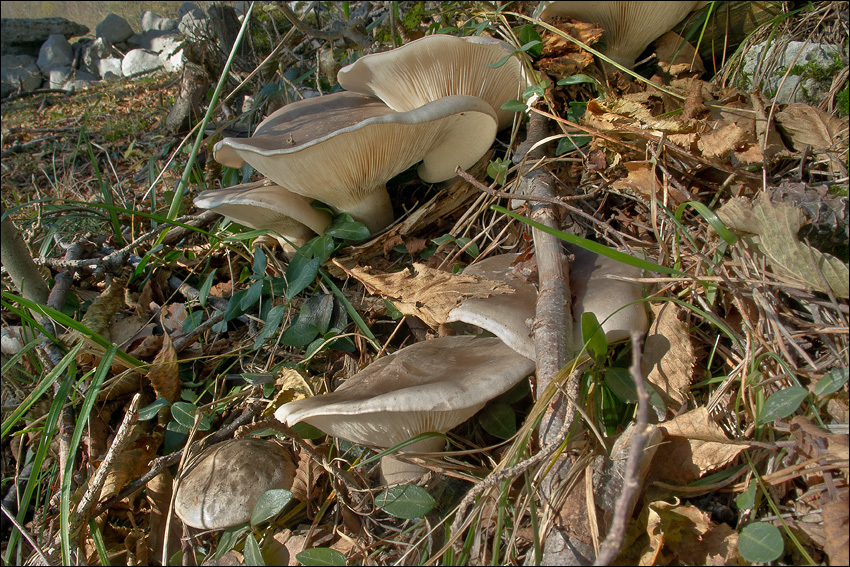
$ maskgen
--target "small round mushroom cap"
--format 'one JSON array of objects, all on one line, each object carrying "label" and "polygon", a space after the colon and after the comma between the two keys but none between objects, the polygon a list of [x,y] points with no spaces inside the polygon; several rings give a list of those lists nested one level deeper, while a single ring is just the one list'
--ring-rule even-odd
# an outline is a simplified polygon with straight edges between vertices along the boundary
[{"label": "small round mushroom cap", "polygon": [[601,2],[579,1],[555,1],[543,6],[537,17],[542,20],[560,16],[573,18],[580,21],[599,24],[604,30],[602,40],[606,45],[605,55],[626,68],[632,69],[638,56],[651,42],[674,27],[689,13],[706,3],[697,1],[605,1]]},{"label": "small round mushroom cap", "polygon": [[[491,399],[507,391],[534,370],[534,362],[506,347],[500,339],[463,336],[449,336],[413,344],[376,361],[349,379],[332,393],[286,403],[274,413],[277,419],[290,425],[305,421],[329,435],[367,446],[391,447],[419,434],[427,432],[446,432],[473,416]],[[386,478],[392,483],[398,479]]]},{"label": "small round mushroom cap", "polygon": [[633,330],[644,334],[649,326],[644,304],[639,300],[643,299],[643,287],[641,283],[610,278],[611,275],[636,279],[642,275],[640,269],[578,247],[572,247],[571,251],[575,254],[570,276],[572,293],[574,298],[573,311],[575,322],[574,328],[575,336],[574,343],[579,349],[583,343],[580,322],[582,312],[593,312],[604,330],[608,342],[614,342],[628,338]]},{"label": "small round mushroom cap", "polygon": [[454,95],[467,95],[479,97],[489,103],[498,116],[500,130],[513,124],[515,112],[502,110],[501,106],[507,101],[519,99],[528,82],[520,60],[513,56],[503,65],[497,68],[488,67],[515,52],[510,44],[494,38],[478,36],[460,37],[445,35],[430,35],[413,41],[390,51],[366,55],[338,71],[337,79],[344,89],[378,97],[394,110],[408,111],[444,97]]},{"label": "small round mushroom cap", "polygon": [[282,238],[278,238],[284,249],[291,252],[292,248],[287,240],[300,247],[315,234],[323,234],[324,229],[331,224],[332,218],[325,212],[314,208],[310,205],[311,199],[291,192],[280,186],[264,180],[224,188],[205,191],[199,194],[194,201],[197,207],[212,210],[241,224],[256,229],[265,229],[273,231]]},{"label": "small round mushroom cap", "polygon": [[385,186],[389,179],[422,160],[417,172],[425,182],[434,183],[453,178],[457,167],[469,168],[487,151],[495,138],[497,120],[493,109],[481,99],[468,96],[446,97],[407,112],[395,112],[376,98],[348,92],[341,92],[296,102],[283,107],[264,120],[251,138],[227,138],[214,145],[215,159],[223,164],[238,167],[247,162],[274,182],[298,194],[321,201],[363,223],[375,234],[393,221],[392,207]]},{"label": "small round mushroom cap", "polygon": [[175,512],[187,525],[201,529],[222,529],[247,522],[260,496],[266,491],[272,489],[291,489],[296,469],[288,451],[274,441],[252,438],[245,438],[221,443],[207,449],[193,459],[183,471],[175,500]]},{"label": "small round mushroom cap", "polygon": [[537,290],[534,285],[518,277],[512,272],[511,265],[519,254],[502,254],[486,258],[464,269],[464,275],[473,275],[489,280],[503,282],[516,291],[510,294],[495,294],[487,298],[470,298],[465,300],[448,314],[447,322],[463,322],[480,327],[492,333],[518,353],[532,360],[536,360],[535,348],[530,323],[535,314],[537,295]]}]

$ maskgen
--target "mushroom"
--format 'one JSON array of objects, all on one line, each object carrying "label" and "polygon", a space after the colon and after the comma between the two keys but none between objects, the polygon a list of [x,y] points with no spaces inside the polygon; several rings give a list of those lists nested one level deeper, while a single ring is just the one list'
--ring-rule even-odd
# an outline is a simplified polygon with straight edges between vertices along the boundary
[{"label": "mushroom", "polygon": [[513,273],[511,266],[519,254],[502,254],[483,259],[465,268],[463,273],[494,281],[504,282],[516,291],[509,294],[497,294],[487,298],[470,298],[465,300],[457,307],[449,312],[446,322],[462,322],[477,326],[491,332],[518,353],[532,360],[536,360],[535,347],[531,332],[530,321],[534,317],[537,297],[537,290],[535,285],[524,280]]},{"label": "mushroom", "polygon": [[[645,332],[648,324],[645,310],[639,301],[643,298],[643,288],[639,283],[612,278],[608,276],[633,278],[641,275],[640,269],[575,246],[570,249],[575,254],[570,273],[571,292],[574,298],[572,308],[575,321],[573,345],[579,351],[583,344],[580,323],[581,315],[586,312],[594,313],[605,332],[608,342],[615,342],[629,337],[632,331]],[[468,298],[448,314],[447,322],[463,322],[477,326],[496,335],[517,352],[531,359],[536,359],[531,323],[535,315],[537,295],[536,287],[513,274],[511,266],[519,254],[504,254],[485,259],[466,268],[463,273],[505,283],[517,290],[514,294],[495,295],[488,298]]]},{"label": "mushroom", "polygon": [[295,475],[295,467],[288,451],[274,441],[254,438],[246,438],[219,443],[207,449],[191,460],[189,464],[183,469],[174,504],[175,512],[187,525],[201,529],[223,529],[249,521],[254,507],[263,493],[271,489],[291,489]]},{"label": "mushroom", "polygon": [[[290,425],[305,421],[329,435],[367,446],[392,447],[414,436],[428,432],[444,433],[470,418],[491,399],[507,391],[534,370],[534,362],[510,350],[497,338],[480,338],[468,336],[449,336],[416,343],[376,361],[349,379],[332,393],[285,403],[274,413],[277,419]],[[419,466],[403,463],[391,457],[383,457],[381,463],[381,476],[385,484],[410,481],[426,472]],[[423,440],[402,448],[403,453],[435,452],[443,447],[444,439],[436,437]]]},{"label": "mushroom", "polygon": [[393,50],[364,56],[339,71],[336,79],[344,89],[378,97],[394,110],[408,111],[440,98],[453,95],[471,95],[485,100],[498,115],[500,130],[512,125],[515,112],[500,109],[508,100],[519,99],[528,82],[520,60],[511,56],[504,65],[496,68],[487,67],[514,53],[514,48],[504,41],[482,36],[459,37],[447,35],[429,35],[413,41]]},{"label": "mushroom", "polygon": [[469,168],[487,151],[495,138],[497,117],[488,104],[478,98],[467,96],[445,97],[407,112],[395,112],[376,98],[348,92],[341,92],[287,104],[261,122],[251,139],[227,138],[214,145],[215,159],[225,165],[239,168],[247,162],[274,182],[295,193],[325,202],[336,210],[348,213],[375,233],[393,221],[392,207],[384,185],[389,179],[421,160],[418,172],[423,181],[434,183],[453,178],[457,167]]},{"label": "mushroom", "polygon": [[568,17],[588,23],[598,23],[604,30],[602,40],[606,45],[604,52],[609,58],[628,69],[633,69],[636,59],[650,43],[680,22],[689,13],[707,3],[698,1],[609,1],[599,2],[577,1],[555,1],[543,6],[538,15],[539,19],[544,20],[556,17]]},{"label": "mushroom", "polygon": [[294,250],[292,245],[301,246],[317,233],[322,234],[332,220],[330,215],[311,206],[311,199],[291,192],[286,189],[267,180],[262,180],[226,188],[204,191],[195,198],[194,202],[197,207],[212,210],[239,223],[254,229],[265,229],[274,231],[283,248],[290,256]]},{"label": "mushroom", "polygon": [[575,344],[580,348],[583,343],[580,321],[582,313],[589,312],[594,313],[603,330],[609,343],[629,338],[633,331],[645,333],[649,324],[643,302],[643,284],[610,277],[636,278],[641,276],[641,269],[575,246],[569,250],[575,255],[570,274],[571,288],[574,300],[573,304]]}]

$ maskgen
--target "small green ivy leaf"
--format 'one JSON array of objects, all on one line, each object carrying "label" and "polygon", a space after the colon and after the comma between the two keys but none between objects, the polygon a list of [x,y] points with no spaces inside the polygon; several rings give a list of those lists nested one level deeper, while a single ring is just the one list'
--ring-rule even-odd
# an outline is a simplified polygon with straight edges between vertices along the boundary
[{"label": "small green ivy leaf", "polygon": [[423,516],[433,509],[435,505],[435,501],[425,489],[415,485],[408,484],[390,488],[376,498],[375,503],[379,508],[394,516],[405,519],[415,519]]},{"label": "small green ivy leaf", "polygon": [[143,421],[151,419],[157,415],[162,408],[170,405],[168,401],[163,398],[157,398],[154,402],[143,408],[138,411],[138,420]]},{"label": "small green ivy leaf", "polygon": [[527,105],[521,101],[515,100],[510,100],[501,105],[500,109],[516,112],[523,112],[527,110]]},{"label": "small green ivy leaf", "polygon": [[594,78],[585,74],[575,74],[561,79],[557,81],[557,85],[562,86],[567,85],[571,85],[583,83],[589,83],[599,85],[599,82]]},{"label": "small green ivy leaf", "polygon": [[332,224],[325,229],[325,235],[333,237],[340,240],[359,241],[369,238],[371,234],[368,228],[360,222],[354,221],[350,215],[345,213],[336,216]]},{"label": "small green ivy leaf", "polygon": [[253,534],[249,533],[246,538],[243,550],[243,554],[246,565],[259,566],[265,566],[266,564],[263,557],[258,543]]},{"label": "small green ivy leaf", "polygon": [[318,270],[321,263],[320,258],[307,259],[297,253],[290,263],[286,271],[286,277],[288,281],[286,292],[287,299],[291,299],[296,295],[308,287],[315,279],[318,274]]},{"label": "small green ivy leaf", "polygon": [[848,382],[848,368],[836,368],[829,372],[818,381],[814,388],[813,394],[818,397],[829,395],[838,391]]},{"label": "small green ivy leaf", "polygon": [[581,323],[582,339],[587,346],[587,350],[597,358],[604,357],[607,353],[608,344],[605,334],[594,313],[590,312],[586,312],[581,314]]}]

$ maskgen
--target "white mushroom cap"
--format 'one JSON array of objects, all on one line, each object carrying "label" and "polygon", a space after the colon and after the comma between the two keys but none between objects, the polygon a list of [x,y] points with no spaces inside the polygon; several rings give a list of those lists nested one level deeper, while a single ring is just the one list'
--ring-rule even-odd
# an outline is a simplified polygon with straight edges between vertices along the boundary
[{"label": "white mushroom cap", "polygon": [[325,202],[338,211],[347,212],[375,233],[393,222],[392,207],[384,185],[389,179],[421,160],[418,172],[423,181],[434,183],[452,178],[458,166],[465,169],[474,164],[489,148],[495,138],[497,117],[488,104],[477,98],[468,96],[445,97],[408,112],[395,112],[375,98],[347,91],[303,100],[284,106],[264,120],[251,138],[227,138],[214,145],[215,158],[223,164],[238,167],[246,161],[274,182],[298,194]]},{"label": "white mushroom cap", "polygon": [[648,321],[644,304],[640,301],[643,297],[643,287],[641,283],[610,278],[611,275],[636,279],[642,275],[640,269],[578,247],[572,247],[571,251],[575,254],[570,276],[572,293],[574,298],[573,310],[574,318],[575,345],[579,346],[583,344],[580,322],[581,314],[592,311],[604,330],[608,342],[614,342],[628,338],[633,330],[645,334],[648,325]]},{"label": "white mushroom cap", "polygon": [[300,247],[316,233],[321,235],[333,219],[325,212],[314,208],[310,205],[311,199],[291,192],[276,184],[262,180],[226,188],[204,191],[195,198],[194,203],[199,208],[210,209],[239,223],[255,229],[268,229],[283,237],[278,239],[285,250],[290,251],[292,247],[288,244],[287,240]]},{"label": "white mushroom cap", "polygon": [[514,56],[499,68],[488,67],[514,52],[512,45],[500,40],[482,36],[460,37],[445,35],[431,35],[413,41],[393,50],[364,56],[339,71],[336,79],[345,90],[376,96],[396,111],[408,111],[440,98],[453,95],[468,95],[478,97],[488,102],[499,116],[499,129],[511,126],[516,113],[499,108],[507,101],[519,99],[528,82],[520,60]]},{"label": "white mushroom cap", "polygon": [[674,27],[689,13],[705,3],[696,1],[554,1],[543,7],[538,16],[541,20],[561,16],[573,18],[580,21],[599,24],[604,30],[602,40],[606,45],[605,54],[620,65],[629,69],[633,68],[637,57],[654,40]]},{"label": "white mushroom cap", "polygon": [[537,290],[534,285],[514,275],[510,267],[519,254],[502,254],[483,259],[465,268],[463,273],[494,281],[504,282],[516,291],[510,294],[497,294],[487,298],[470,298],[465,300],[448,314],[447,322],[463,322],[477,326],[491,332],[518,353],[532,360],[536,359],[535,348],[530,323],[535,314]]},{"label": "white mushroom cap", "polygon": [[295,474],[295,467],[289,452],[275,441],[252,438],[246,438],[225,442],[212,446],[197,456],[183,469],[175,501],[175,512],[187,525],[202,529],[222,529],[247,522],[250,518],[254,507],[262,494],[269,489],[291,489]]},{"label": "white mushroom cap", "polygon": [[[305,421],[329,435],[359,444],[381,447],[392,447],[416,435],[427,432],[446,432],[473,416],[491,399],[507,391],[534,370],[534,362],[510,350],[498,338],[479,338],[467,336],[449,336],[413,344],[376,361],[348,380],[333,393],[290,402],[281,406],[274,414],[277,419],[290,425]],[[383,470],[386,480],[393,482],[399,481]],[[402,450],[408,452],[417,450],[408,447]]]}]

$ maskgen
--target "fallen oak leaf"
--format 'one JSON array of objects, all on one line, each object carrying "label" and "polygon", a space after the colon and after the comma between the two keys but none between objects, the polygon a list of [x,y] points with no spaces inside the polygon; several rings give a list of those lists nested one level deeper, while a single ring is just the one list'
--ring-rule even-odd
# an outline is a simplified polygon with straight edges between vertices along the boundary
[{"label": "fallen oak leaf", "polygon": [[495,294],[507,294],[514,293],[514,289],[504,283],[489,280],[470,275],[454,274],[430,268],[423,264],[414,263],[412,267],[402,271],[393,273],[374,273],[370,267],[354,267],[344,270],[364,285],[369,293],[389,299],[401,313],[418,317],[429,326],[435,329],[446,322],[449,312],[459,305],[462,300],[469,298],[485,298]]}]

